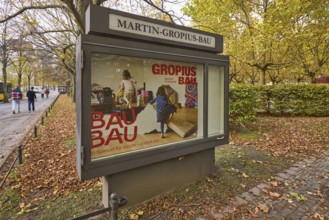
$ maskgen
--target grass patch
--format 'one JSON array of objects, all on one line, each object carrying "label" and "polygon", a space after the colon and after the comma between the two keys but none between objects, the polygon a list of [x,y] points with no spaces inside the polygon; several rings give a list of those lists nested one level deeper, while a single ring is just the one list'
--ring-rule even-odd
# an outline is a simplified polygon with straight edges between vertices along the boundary
[{"label": "grass patch", "polygon": [[14,219],[17,217],[16,213],[18,213],[20,209],[19,208],[19,202],[20,198],[18,193],[14,190],[9,187],[7,187],[5,191],[1,194],[0,199],[0,219]]},{"label": "grass patch", "polygon": [[40,200],[37,207],[33,205],[29,207],[26,203],[24,208],[20,209],[19,198],[20,200],[18,193],[14,190],[8,188],[0,197],[0,202],[1,206],[0,211],[0,219],[15,219],[19,218],[24,219],[32,219],[47,220],[51,217],[56,216],[56,219],[68,219],[86,214],[92,212],[95,208],[98,209],[102,208],[98,206],[102,199],[101,186],[94,186],[93,188],[87,191],[82,191],[68,194],[68,195],[59,196],[54,198],[47,198]]},{"label": "grass patch", "polygon": [[[142,219],[147,219],[153,214],[147,210],[155,211],[159,213],[164,213],[168,212],[168,206],[174,209],[173,207],[190,207],[194,211],[193,204],[226,204],[231,198],[244,192],[258,184],[267,181],[278,172],[280,172],[290,165],[290,161],[286,158],[274,157],[270,154],[266,152],[258,151],[250,147],[240,147],[232,145],[225,145],[215,150],[215,163],[216,169],[214,173],[193,183],[182,186],[169,193],[160,196],[151,200],[129,208],[121,208],[119,212],[120,219],[130,219],[131,213],[137,213],[141,210],[145,211]],[[63,196],[59,196],[52,198],[45,198],[38,201],[38,206],[34,206],[21,210],[19,204],[19,197],[18,193],[8,187],[4,194],[0,196],[0,219],[15,219],[19,218],[26,219],[49,219],[49,215],[58,219],[68,219],[86,214],[103,208],[99,205],[102,199],[101,196],[101,186],[97,185],[90,190],[73,193]],[[73,144],[73,138],[65,141],[68,145]],[[101,216],[97,216],[101,219],[107,219]]]},{"label": "grass patch", "polygon": [[258,140],[261,136],[255,132],[248,130],[248,131],[246,130],[240,133],[240,137],[243,139],[250,140]]},{"label": "grass patch", "polygon": [[235,130],[235,136],[236,136],[242,141],[255,141],[261,138],[262,136],[257,133],[254,131],[243,128],[244,129],[241,129]]},{"label": "grass patch", "polygon": [[69,195],[53,198],[55,199],[48,199],[43,202],[39,205],[39,211],[37,215],[32,218],[38,219],[42,219],[46,220],[49,219],[49,216],[56,216],[57,219],[66,219],[76,217],[89,213],[92,209],[96,207],[102,199],[101,191],[101,187],[97,186],[88,191],[83,191],[69,194]]},{"label": "grass patch", "polygon": [[288,167],[291,163],[287,158],[279,157],[274,157],[270,154],[266,152],[258,151],[250,147],[238,147],[231,145],[226,145],[216,150],[216,165],[218,169],[215,174],[216,180],[221,182],[221,187],[215,190],[214,194],[222,200],[226,200],[228,195],[234,196],[239,193],[245,191],[245,188],[250,188],[261,182],[267,181],[272,178],[272,176]]},{"label": "grass patch", "polygon": [[[229,199],[249,190],[259,184],[268,181],[275,175],[291,165],[291,158],[299,159],[306,155],[319,154],[319,144],[324,144],[323,148],[327,147],[328,140],[327,131],[328,119],[306,118],[278,118],[263,117],[259,122],[251,123],[249,127],[231,129],[231,145],[222,146],[216,149],[215,162],[216,168],[212,174],[193,183],[178,187],[171,192],[159,196],[151,200],[132,207],[120,208],[119,219],[131,219],[131,214],[137,214],[140,220],[145,219],[193,219],[197,216],[205,216],[210,210],[227,203]],[[98,204],[102,201],[101,188],[98,183],[84,184],[77,182],[67,183],[68,188],[63,188],[63,181],[69,176],[75,175],[75,157],[74,150],[69,150],[75,146],[74,124],[70,123],[75,120],[70,113],[74,113],[74,105],[70,105],[71,99],[62,97],[52,113],[56,117],[49,117],[45,127],[54,128],[31,140],[42,143],[52,143],[51,147],[44,144],[36,145],[25,153],[26,161],[22,169],[11,175],[15,181],[0,196],[0,219],[68,219],[98,210],[103,207]],[[34,185],[28,183],[36,182],[39,173],[37,169],[43,171],[41,180],[55,178],[57,184],[42,186],[42,182],[37,185],[43,187],[38,191]],[[52,166],[41,170],[41,162],[45,159],[50,162]],[[40,169],[33,161],[26,163],[33,157],[40,161]],[[20,172],[31,173],[23,179],[18,178]],[[95,216],[94,219],[110,219],[106,216]],[[51,172],[55,167],[61,167],[55,174]],[[25,201],[24,209],[19,205]],[[68,167],[62,166],[62,164],[71,165]],[[68,193],[74,191],[81,190],[80,192]],[[289,152],[286,151],[289,145]],[[93,185],[92,190],[88,190]],[[54,191],[59,193],[54,195]]]},{"label": "grass patch", "polygon": [[64,145],[70,148],[77,146],[76,145],[76,137],[74,136],[70,138],[65,140],[64,143]]},{"label": "grass patch", "polygon": [[[250,147],[239,147],[231,145],[226,145],[216,149],[215,164],[217,169],[214,173],[207,177],[199,180],[194,183],[179,187],[173,191],[150,201],[141,204],[121,211],[121,215],[123,219],[129,219],[129,213],[136,213],[140,210],[144,210],[148,209],[154,211],[155,209],[159,213],[164,213],[168,211],[165,207],[169,204],[170,207],[189,207],[189,204],[209,204],[209,206],[216,204],[227,204],[230,198],[239,195],[260,183],[270,180],[274,175],[288,167],[290,165],[290,161],[285,158],[271,156],[269,153],[265,152],[257,151]],[[142,219],[148,219],[151,215],[146,212]]]},{"label": "grass patch", "polygon": [[[226,145],[216,149],[216,159],[215,164],[217,168],[216,172],[211,177],[211,181],[208,179],[203,181],[208,181],[208,185],[210,185],[211,190],[208,196],[221,203],[225,203],[230,197],[233,197],[262,182],[268,180],[277,173],[289,166],[289,162],[285,158],[273,157],[269,154],[265,152],[257,151],[250,147],[238,147],[231,145]],[[250,137],[250,133],[248,133],[248,137]]]}]

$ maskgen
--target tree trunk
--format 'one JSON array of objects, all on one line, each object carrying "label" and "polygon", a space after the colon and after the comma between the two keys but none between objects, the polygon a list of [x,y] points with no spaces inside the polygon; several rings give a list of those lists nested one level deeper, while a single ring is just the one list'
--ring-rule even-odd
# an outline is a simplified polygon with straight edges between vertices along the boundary
[{"label": "tree trunk", "polygon": [[76,101],[76,75],[73,76],[72,84],[73,88],[72,89],[72,98],[74,104]]},{"label": "tree trunk", "polygon": [[67,94],[70,96],[71,94],[71,87],[70,89],[71,84],[71,80],[67,80],[66,83]]},{"label": "tree trunk", "polygon": [[92,0],[78,0],[80,1],[76,1],[76,7],[77,11],[79,14],[80,15],[83,26],[85,25],[85,11],[90,3],[91,4],[92,4]]},{"label": "tree trunk", "polygon": [[21,86],[22,78],[22,73],[20,70],[20,73],[18,75],[18,80],[17,85]]},{"label": "tree trunk", "polygon": [[265,75],[266,77],[266,72],[263,68],[261,71],[260,79],[260,83],[261,85],[265,85],[266,84],[266,80]]},{"label": "tree trunk", "polygon": [[3,81],[4,93],[4,103],[8,103],[9,102],[8,98],[7,87],[7,70],[6,72],[7,68],[7,52],[8,52],[6,44],[3,46],[2,61],[2,67],[3,79],[4,83]]},{"label": "tree trunk", "polygon": [[8,103],[9,102],[7,88],[7,77],[6,68],[4,65],[2,70],[3,72],[3,77],[4,83],[3,81],[4,95],[4,103]]},{"label": "tree trunk", "polygon": [[30,89],[31,85],[31,78],[32,78],[29,74],[28,79],[28,91]]}]

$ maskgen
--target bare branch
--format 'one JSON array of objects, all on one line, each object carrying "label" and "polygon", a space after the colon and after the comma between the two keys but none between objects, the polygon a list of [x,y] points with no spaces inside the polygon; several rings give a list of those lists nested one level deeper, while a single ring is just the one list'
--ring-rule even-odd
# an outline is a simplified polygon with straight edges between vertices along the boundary
[{"label": "bare branch", "polygon": [[42,10],[50,8],[61,8],[61,9],[65,8],[64,6],[60,5],[47,5],[45,6],[33,6],[25,7],[21,9],[15,13],[11,15],[10,15],[4,19],[2,20],[0,20],[0,23],[3,23],[19,15],[28,10]]},{"label": "bare branch", "polygon": [[32,34],[37,34],[41,35],[39,34],[55,33],[61,33],[70,32],[68,33],[74,32],[70,29],[65,29],[67,30],[54,30],[40,31],[33,31]]},{"label": "bare branch", "polygon": [[158,7],[153,1],[149,0],[144,0],[144,2],[145,2],[151,6],[155,8],[161,12],[167,15],[172,23],[175,23],[173,18],[171,14],[167,11],[162,8]]},{"label": "bare branch", "polygon": [[77,9],[72,0],[62,0],[60,1],[67,5],[69,9],[72,13],[76,21],[81,33],[84,33],[85,31],[83,20]]}]

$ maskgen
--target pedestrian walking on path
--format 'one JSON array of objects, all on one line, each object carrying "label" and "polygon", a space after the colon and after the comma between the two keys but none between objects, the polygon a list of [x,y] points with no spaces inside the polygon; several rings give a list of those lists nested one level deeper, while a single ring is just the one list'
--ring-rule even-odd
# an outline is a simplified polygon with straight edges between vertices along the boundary
[{"label": "pedestrian walking on path", "polygon": [[22,93],[20,88],[18,84],[17,87],[13,90],[11,94],[12,100],[12,110],[14,115],[16,113],[16,109],[17,107],[17,112],[20,113],[20,101],[22,98]]},{"label": "pedestrian walking on path", "polygon": [[28,99],[28,109],[30,113],[32,111],[30,110],[35,111],[35,106],[34,102],[36,101],[36,93],[32,90],[34,90],[34,87],[31,87],[31,90],[28,91],[26,95],[27,95]]},{"label": "pedestrian walking on path", "polygon": [[41,98],[44,98],[44,93],[45,95],[46,88],[42,88],[41,93]]},{"label": "pedestrian walking on path", "polygon": [[50,92],[48,88],[46,88],[45,91],[46,97],[49,98],[49,92]]}]

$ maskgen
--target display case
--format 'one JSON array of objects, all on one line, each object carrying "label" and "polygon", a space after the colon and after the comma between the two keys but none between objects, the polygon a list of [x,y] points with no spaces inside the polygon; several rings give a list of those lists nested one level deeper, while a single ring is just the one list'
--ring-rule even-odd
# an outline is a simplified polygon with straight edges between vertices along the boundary
[{"label": "display case", "polygon": [[[229,60],[227,56],[218,55],[222,47],[218,42],[222,42],[222,36],[217,35],[120,12],[92,6],[87,12],[87,34],[79,37],[77,45],[77,104],[77,169],[81,179],[87,179],[115,174],[179,157],[205,151],[224,144],[228,143],[228,76]],[[194,42],[178,42],[171,39],[157,39],[153,36],[147,36],[134,33],[111,29],[111,22],[116,22],[127,29],[134,27],[140,32],[144,26],[154,24],[154,30],[161,26],[163,30],[171,30],[172,36],[181,31],[184,35],[200,36],[213,42],[213,46],[198,45]],[[103,19],[105,24],[95,24],[97,19]],[[124,21],[125,16],[130,20]]]}]

